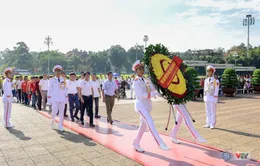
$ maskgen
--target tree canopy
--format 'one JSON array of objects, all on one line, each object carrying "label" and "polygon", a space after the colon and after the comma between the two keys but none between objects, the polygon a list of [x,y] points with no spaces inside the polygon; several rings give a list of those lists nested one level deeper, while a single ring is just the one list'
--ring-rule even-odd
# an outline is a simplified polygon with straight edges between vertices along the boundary
[{"label": "tree canopy", "polygon": [[[133,63],[137,60],[143,58],[144,54],[144,45],[135,45],[126,50],[121,45],[115,45],[106,50],[96,52],[83,50],[73,49],[67,53],[63,53],[57,50],[35,52],[31,52],[28,46],[23,42],[19,42],[11,49],[6,49],[0,52],[0,63],[1,67],[0,70],[3,71],[7,67],[11,67],[21,69],[27,69],[36,74],[39,73],[48,73],[48,56],[50,59],[50,71],[52,71],[52,67],[57,64],[62,65],[65,70],[78,72],[83,71],[87,71],[99,73],[105,73],[112,70],[115,72],[123,72],[130,73],[132,72],[131,68]],[[244,66],[254,66],[260,69],[260,46],[254,47],[250,45],[248,55],[247,52],[247,48],[243,42],[240,45],[231,47],[230,49],[226,51],[222,48],[198,50],[188,50],[185,52],[173,52],[170,54],[179,56],[185,60],[196,60],[207,61],[210,63],[227,63],[234,64],[236,60],[237,65]],[[238,56],[234,57],[234,52],[237,52]]]}]

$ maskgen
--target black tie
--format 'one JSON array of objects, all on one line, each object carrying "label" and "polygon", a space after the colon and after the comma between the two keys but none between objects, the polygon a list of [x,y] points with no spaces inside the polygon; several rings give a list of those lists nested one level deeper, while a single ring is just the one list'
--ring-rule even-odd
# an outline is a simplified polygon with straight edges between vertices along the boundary
[{"label": "black tie", "polygon": [[209,78],[209,83],[211,80],[211,78]]},{"label": "black tie", "polygon": [[58,82],[60,82],[60,78],[58,78]]},{"label": "black tie", "polygon": [[144,81],[144,79],[142,78],[143,83]]}]

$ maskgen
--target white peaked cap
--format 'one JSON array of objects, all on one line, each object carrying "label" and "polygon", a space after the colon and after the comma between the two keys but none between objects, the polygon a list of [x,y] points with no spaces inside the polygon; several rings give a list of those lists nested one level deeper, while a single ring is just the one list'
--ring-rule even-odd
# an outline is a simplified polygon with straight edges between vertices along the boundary
[{"label": "white peaked cap", "polygon": [[208,65],[206,69],[208,71],[209,70],[213,70],[214,73],[215,71],[215,67],[212,65]]},{"label": "white peaked cap", "polygon": [[54,73],[56,69],[62,70],[62,67],[60,65],[55,65],[57,66],[54,66],[53,71]]},{"label": "white peaked cap", "polygon": [[4,71],[5,76],[7,72],[9,72],[7,71],[12,72],[12,68],[8,67],[10,68],[6,68]]},{"label": "white peaked cap", "polygon": [[140,60],[138,60],[133,64],[132,69],[134,72],[139,66],[143,65]]}]

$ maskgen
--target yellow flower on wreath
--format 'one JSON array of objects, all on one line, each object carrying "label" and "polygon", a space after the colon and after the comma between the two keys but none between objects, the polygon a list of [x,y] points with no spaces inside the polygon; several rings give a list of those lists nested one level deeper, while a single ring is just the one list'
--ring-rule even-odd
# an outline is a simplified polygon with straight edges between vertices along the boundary
[{"label": "yellow flower on wreath", "polygon": [[[155,55],[151,57],[151,62],[154,74],[155,74],[157,80],[160,80],[161,77],[164,73],[163,69],[166,70],[171,62],[172,62],[172,60],[166,56],[162,54],[155,54]],[[178,76],[179,80],[179,82],[180,83],[176,84],[171,83],[167,89],[173,93],[180,95],[183,95],[186,91],[187,90],[186,85],[186,80],[185,80],[183,75],[181,71],[182,70],[178,70],[176,75],[172,81],[173,82],[177,82],[178,80],[176,76]],[[161,67],[161,60],[165,60]],[[162,67],[163,65],[163,68]]]}]

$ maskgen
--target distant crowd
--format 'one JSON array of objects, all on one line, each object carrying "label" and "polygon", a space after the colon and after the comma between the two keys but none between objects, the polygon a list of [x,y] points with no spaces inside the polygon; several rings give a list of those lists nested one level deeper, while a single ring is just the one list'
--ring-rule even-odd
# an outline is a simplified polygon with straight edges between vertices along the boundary
[{"label": "distant crowd", "polygon": [[[52,75],[48,76],[47,74],[44,74],[40,76],[17,76],[13,79],[11,79],[12,83],[12,91],[14,98],[14,102],[20,103],[28,106],[32,106],[34,109],[43,110],[41,109],[46,110],[47,96],[48,85],[48,81],[53,77]],[[135,75],[125,77],[121,76],[117,76],[113,77],[113,79],[118,87],[119,91],[121,88],[123,94],[122,95],[125,99],[126,95],[125,90],[130,89],[135,77]],[[100,88],[102,91],[102,86],[105,81],[106,79],[107,81],[107,75],[100,75],[96,77],[97,81],[98,83],[99,81]],[[2,96],[4,92],[3,93],[2,85],[3,81],[5,78],[3,75],[0,79],[0,96]],[[76,76],[76,81],[79,81],[84,78],[83,74],[80,75],[82,76]],[[134,98],[133,91],[131,91],[129,98],[133,99]],[[68,76],[65,77],[69,80]]]}]

